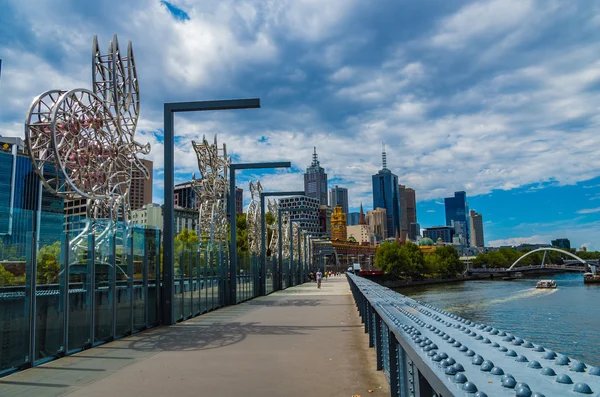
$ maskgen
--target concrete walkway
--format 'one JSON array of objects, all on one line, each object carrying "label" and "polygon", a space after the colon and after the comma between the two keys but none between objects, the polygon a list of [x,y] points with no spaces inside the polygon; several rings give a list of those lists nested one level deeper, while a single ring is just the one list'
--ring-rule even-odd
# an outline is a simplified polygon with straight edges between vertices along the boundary
[{"label": "concrete walkway", "polygon": [[0,396],[34,396],[39,397],[68,395],[73,397],[164,396],[243,396],[247,397],[282,396],[290,397],[301,396],[389,396],[389,388],[382,372],[375,372],[375,352],[368,348],[368,339],[360,322],[345,276],[326,280],[319,291],[314,283],[304,284],[238,305],[218,310],[173,326],[157,328],[76,354],[47,364],[0,379]]}]

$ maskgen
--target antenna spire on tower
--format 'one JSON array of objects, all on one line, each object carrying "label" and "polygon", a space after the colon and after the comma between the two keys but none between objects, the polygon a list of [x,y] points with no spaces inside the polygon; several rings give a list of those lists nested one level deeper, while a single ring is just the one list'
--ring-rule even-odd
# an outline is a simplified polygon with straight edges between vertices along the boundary
[{"label": "antenna spire on tower", "polygon": [[382,142],[382,161],[383,169],[386,169],[387,167],[387,162],[385,148],[385,144],[386,143]]},{"label": "antenna spire on tower", "polygon": [[312,164],[313,166],[317,166],[319,165],[317,152],[316,149],[316,145],[314,148],[313,158],[313,162]]}]

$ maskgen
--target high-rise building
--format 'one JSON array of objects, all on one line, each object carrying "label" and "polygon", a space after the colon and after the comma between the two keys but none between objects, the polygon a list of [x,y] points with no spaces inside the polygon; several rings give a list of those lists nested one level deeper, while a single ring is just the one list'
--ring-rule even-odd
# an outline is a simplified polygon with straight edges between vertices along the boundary
[{"label": "high-rise building", "polygon": [[412,222],[410,225],[409,238],[412,241],[417,241],[420,236],[421,233],[420,228],[420,224],[416,222]]},{"label": "high-rise building", "polygon": [[454,192],[454,197],[445,198],[445,206],[446,226],[452,226],[455,228],[455,232],[464,234],[464,237],[468,245],[470,240],[469,237],[469,225],[467,221],[467,209],[466,194],[464,191]]},{"label": "high-rise building", "polygon": [[331,239],[334,240],[347,241],[347,235],[346,214],[343,214],[342,207],[338,205],[334,209],[334,211],[331,217]]},{"label": "high-rise building", "polygon": [[386,151],[382,150],[382,169],[376,174],[372,176],[373,202],[373,208],[385,208],[386,212],[386,228],[388,236],[395,236],[396,232],[401,232],[400,196],[399,192],[398,177],[387,168]]},{"label": "high-rise building", "polygon": [[328,200],[327,193],[328,188],[327,183],[327,175],[324,170],[320,165],[315,146],[313,156],[313,160],[311,166],[306,169],[306,173],[304,175],[304,188],[306,196],[318,199],[320,205],[328,205]]},{"label": "high-rise building", "polygon": [[416,201],[416,197],[415,190],[411,188],[406,188],[405,192],[406,200],[406,206],[407,222],[409,225],[417,222]]},{"label": "high-rise building", "polygon": [[470,217],[470,234],[471,238],[470,245],[473,247],[484,247],[484,235],[482,215],[471,209],[469,219]]},{"label": "high-rise building", "polygon": [[319,218],[320,232],[326,234],[327,236],[331,236],[331,218],[333,211],[330,206],[324,205],[319,205]]},{"label": "high-rise building", "polygon": [[129,194],[129,200],[132,211],[143,207],[143,205],[152,203],[153,175],[153,162],[145,159],[141,159],[142,164],[149,170],[149,179],[146,179],[144,174],[140,171],[134,168],[132,171],[132,177]]},{"label": "high-rise building", "polygon": [[570,240],[567,238],[560,238],[551,241],[552,246],[558,248],[563,249],[570,250],[571,248]]},{"label": "high-rise building", "polygon": [[409,235],[410,230],[409,229],[409,221],[407,215],[407,204],[406,189],[405,185],[399,184],[399,193],[400,211],[401,223],[400,221],[401,229],[401,235],[405,237]]},{"label": "high-rise building", "polygon": [[347,225],[350,226],[357,225],[359,224],[360,214],[359,212],[349,212],[347,218]]},{"label": "high-rise building", "polygon": [[366,222],[369,227],[369,231],[376,236],[377,241],[381,241],[385,240],[388,236],[387,223],[387,216],[385,208],[378,208],[367,212],[367,217]]},{"label": "high-rise building", "polygon": [[430,227],[423,230],[423,238],[429,238],[435,242],[440,238],[445,243],[451,244],[453,241],[453,237],[455,233],[454,228],[449,226],[438,226],[434,227]]},{"label": "high-rise building", "polygon": [[344,214],[348,215],[348,189],[346,188],[336,186],[330,190],[329,203],[331,207],[341,206]]},{"label": "high-rise building", "polygon": [[[60,240],[65,226],[64,201],[46,189],[33,169],[29,158],[22,153],[23,141],[19,138],[3,138],[0,147],[0,239],[3,244],[3,248],[0,252],[0,259],[16,260],[28,256],[31,251],[31,236],[37,237],[38,247],[52,244]],[[50,164],[46,164],[44,169],[49,171],[53,168]]]},{"label": "high-rise building", "polygon": [[[279,208],[283,209],[288,208],[294,208],[299,210],[297,211],[289,212],[289,217],[296,223],[307,230],[318,232],[321,232],[321,227],[319,223],[320,211],[320,207],[318,199],[305,196],[293,196],[279,199]],[[282,216],[284,216],[284,212],[282,212]]]},{"label": "high-rise building", "polygon": [[195,209],[200,209],[200,195],[196,193],[195,189],[192,186],[192,182],[190,181],[188,182],[181,183],[174,186],[174,205],[184,208]]},{"label": "high-rise building", "polygon": [[236,187],[236,213],[238,214],[242,214],[243,212],[243,189],[238,187]]}]

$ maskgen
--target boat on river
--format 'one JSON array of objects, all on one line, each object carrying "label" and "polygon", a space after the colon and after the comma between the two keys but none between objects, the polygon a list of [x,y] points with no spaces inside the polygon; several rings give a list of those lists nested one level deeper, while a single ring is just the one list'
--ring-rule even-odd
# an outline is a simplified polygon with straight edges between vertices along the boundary
[{"label": "boat on river", "polygon": [[592,284],[596,283],[600,284],[600,274],[592,273],[584,273],[583,276],[584,284]]},{"label": "boat on river", "polygon": [[552,289],[553,288],[557,288],[557,285],[555,281],[553,280],[539,280],[536,285],[536,288],[548,288]]}]

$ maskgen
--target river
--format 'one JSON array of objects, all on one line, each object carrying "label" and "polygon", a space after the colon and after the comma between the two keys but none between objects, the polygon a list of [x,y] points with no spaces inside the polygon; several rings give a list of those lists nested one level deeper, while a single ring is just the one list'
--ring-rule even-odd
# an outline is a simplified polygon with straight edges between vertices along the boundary
[{"label": "river", "polygon": [[522,279],[510,281],[491,280],[487,281],[474,281],[397,289],[400,293],[449,311],[473,321],[493,326],[511,332],[518,336],[592,365],[600,366],[600,284],[584,285],[580,274],[563,274],[545,277],[557,281],[558,289],[535,289],[538,278]]}]

